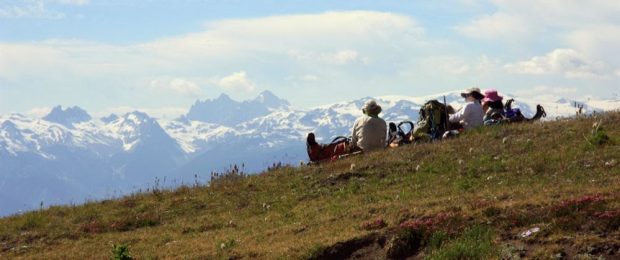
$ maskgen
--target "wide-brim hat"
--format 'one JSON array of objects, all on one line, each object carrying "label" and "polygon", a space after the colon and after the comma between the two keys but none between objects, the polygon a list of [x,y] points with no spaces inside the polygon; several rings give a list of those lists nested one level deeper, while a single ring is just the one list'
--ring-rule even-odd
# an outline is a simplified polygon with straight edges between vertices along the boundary
[{"label": "wide-brim hat", "polygon": [[469,88],[462,92],[461,95],[462,97],[466,97],[470,95],[479,100],[484,98],[484,95],[482,95],[480,89],[476,87],[472,88]]},{"label": "wide-brim hat", "polygon": [[377,115],[382,112],[382,107],[377,104],[375,100],[368,100],[364,105],[362,109],[362,111],[366,114],[372,114]]},{"label": "wide-brim hat", "polygon": [[486,90],[485,89],[483,102],[491,102],[502,101],[503,99],[503,97],[498,94],[497,90],[493,89],[488,89],[490,90]]}]

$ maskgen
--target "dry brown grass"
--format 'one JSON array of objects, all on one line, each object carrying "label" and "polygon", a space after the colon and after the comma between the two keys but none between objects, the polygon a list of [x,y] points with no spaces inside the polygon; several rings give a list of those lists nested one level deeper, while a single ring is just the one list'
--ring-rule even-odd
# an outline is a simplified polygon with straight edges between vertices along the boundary
[{"label": "dry brown grass", "polygon": [[[592,217],[596,214],[620,209],[620,112],[602,116],[605,132],[615,144],[592,145],[583,138],[591,135],[594,118],[485,128],[445,142],[410,146],[347,159],[330,164],[297,168],[282,168],[254,176],[218,179],[209,187],[180,188],[174,191],[162,191],[137,194],[117,200],[95,202],[80,206],[66,206],[0,219],[0,258],[37,258],[110,259],[113,244],[127,244],[132,255],[140,259],[181,258],[199,259],[238,258],[305,258],[327,246],[375,232],[361,228],[363,223],[381,218],[388,224],[386,229],[396,229],[402,221],[437,215],[441,212],[457,212],[468,226],[485,225],[494,229],[494,257],[518,254],[527,256],[552,257],[560,252],[572,256],[589,254],[609,256],[620,249],[619,215],[606,219]],[[582,206],[576,206],[564,213],[557,213],[558,207],[573,200],[599,193],[605,200]],[[542,231],[527,239],[519,238],[517,234],[532,227],[540,227]],[[437,249],[423,249],[428,257],[442,255],[441,248],[447,248],[461,240],[450,238],[454,243]]]}]

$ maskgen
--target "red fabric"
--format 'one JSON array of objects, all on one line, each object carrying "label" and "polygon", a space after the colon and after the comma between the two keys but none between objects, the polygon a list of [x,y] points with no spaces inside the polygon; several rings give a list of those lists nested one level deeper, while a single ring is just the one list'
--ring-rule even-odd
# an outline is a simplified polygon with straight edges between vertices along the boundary
[{"label": "red fabric", "polygon": [[338,159],[338,157],[347,153],[347,147],[348,145],[345,141],[340,143],[321,145],[319,144],[309,145],[308,150],[308,154],[311,162],[318,162],[327,160],[331,160],[333,161]]}]

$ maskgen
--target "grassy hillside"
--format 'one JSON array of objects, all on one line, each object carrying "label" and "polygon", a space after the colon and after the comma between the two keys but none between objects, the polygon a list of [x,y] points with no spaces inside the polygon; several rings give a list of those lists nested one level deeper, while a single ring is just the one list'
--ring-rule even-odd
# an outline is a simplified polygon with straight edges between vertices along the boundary
[{"label": "grassy hillside", "polygon": [[[316,166],[279,168],[253,177],[233,173],[215,180],[210,186],[186,187],[171,191],[154,190],[116,200],[101,201],[73,207],[56,207],[0,220],[0,258],[48,258],[111,259],[114,245],[118,254],[127,253],[138,259],[186,258],[193,259],[265,258],[272,259],[365,257],[371,259],[388,257],[444,259],[463,258],[594,258],[601,256],[611,259],[620,257],[620,113],[611,113],[594,118],[484,128],[445,142],[403,147]],[[593,123],[602,119],[602,128],[593,134]]]}]

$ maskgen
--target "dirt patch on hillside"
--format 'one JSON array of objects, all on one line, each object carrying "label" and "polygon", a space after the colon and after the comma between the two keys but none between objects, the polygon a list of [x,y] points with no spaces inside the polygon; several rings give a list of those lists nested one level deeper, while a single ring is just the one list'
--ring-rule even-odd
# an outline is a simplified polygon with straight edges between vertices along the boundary
[{"label": "dirt patch on hillside", "polygon": [[318,250],[311,256],[307,259],[319,260],[324,259],[410,259],[415,259],[420,250],[420,242],[419,238],[403,235],[393,231],[383,233],[375,233],[359,238],[355,238],[347,241],[339,242],[331,246]]}]

